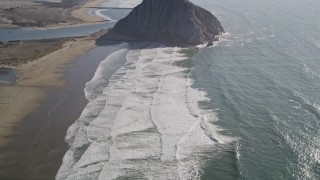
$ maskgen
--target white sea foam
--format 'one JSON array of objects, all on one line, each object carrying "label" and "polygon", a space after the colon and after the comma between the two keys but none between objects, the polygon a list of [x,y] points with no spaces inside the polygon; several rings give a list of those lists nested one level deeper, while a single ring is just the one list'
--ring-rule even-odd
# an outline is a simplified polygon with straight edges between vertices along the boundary
[{"label": "white sea foam", "polygon": [[[191,87],[193,82],[189,77],[190,69],[175,64],[188,58],[179,52],[179,48],[160,47],[156,44],[144,49],[128,49],[127,44],[121,44],[124,48],[109,55],[100,65],[91,81],[87,83],[85,88],[86,96],[89,101],[80,118],[69,128],[66,139],[70,146],[70,150],[66,153],[56,179],[115,179],[121,177],[130,177],[136,179],[199,179],[202,172],[201,168],[202,164],[201,153],[211,150],[216,143],[223,143],[224,139],[217,134],[217,130],[211,122],[218,120],[214,113],[199,108],[198,102],[207,100],[205,93]],[[107,86],[104,75],[110,62],[124,57],[128,62],[112,76]]]},{"label": "white sea foam", "polygon": [[101,9],[100,10],[96,10],[95,12],[95,16],[96,15],[104,19],[104,20],[111,21],[116,21],[110,18],[110,17],[103,14],[102,12],[107,10]]},{"label": "white sea foam", "polygon": [[217,46],[223,45],[227,46],[231,46],[232,43],[234,43],[230,40],[229,39],[231,35],[229,32],[224,32],[226,33],[222,33],[222,34],[217,36],[217,39],[218,37],[219,41],[214,41],[213,44],[214,45],[208,46],[208,43],[198,45],[197,47],[201,49],[202,48],[213,48]]}]

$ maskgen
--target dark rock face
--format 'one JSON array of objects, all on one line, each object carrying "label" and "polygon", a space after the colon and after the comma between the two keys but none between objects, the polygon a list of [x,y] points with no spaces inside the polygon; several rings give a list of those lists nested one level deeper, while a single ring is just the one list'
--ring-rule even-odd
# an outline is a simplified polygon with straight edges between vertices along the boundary
[{"label": "dark rock face", "polygon": [[217,41],[216,36],[222,34],[224,30],[217,18],[208,11],[195,5],[187,0],[144,0],[141,4],[134,8],[130,14],[115,25],[113,30],[120,34],[141,40],[150,41],[156,41],[181,45],[196,45],[214,41]]}]

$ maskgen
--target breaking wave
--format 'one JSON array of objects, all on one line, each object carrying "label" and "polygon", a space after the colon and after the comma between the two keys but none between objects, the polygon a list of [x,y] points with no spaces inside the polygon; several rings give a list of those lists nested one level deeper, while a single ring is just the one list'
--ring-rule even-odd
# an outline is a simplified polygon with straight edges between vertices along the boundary
[{"label": "breaking wave", "polygon": [[[148,47],[141,48],[122,44],[123,48],[109,55],[100,65],[91,81],[86,84],[85,93],[89,102],[79,118],[68,130],[66,139],[70,147],[63,159],[63,163],[55,179],[112,179],[129,177],[133,179],[200,179],[202,173],[203,153],[213,151],[213,147],[220,142],[212,122],[218,120],[213,112],[199,108],[198,102],[207,100],[205,93],[191,87],[193,82],[189,77],[191,69],[179,66],[179,63],[188,59],[179,48],[164,47],[157,44],[148,45]],[[127,62],[108,80],[104,79],[104,74],[110,62],[124,58]]]}]

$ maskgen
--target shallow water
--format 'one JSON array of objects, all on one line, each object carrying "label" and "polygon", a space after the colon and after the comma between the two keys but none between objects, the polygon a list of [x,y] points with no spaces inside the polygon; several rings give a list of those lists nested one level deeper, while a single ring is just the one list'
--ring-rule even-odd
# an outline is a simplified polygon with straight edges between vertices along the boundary
[{"label": "shallow water", "polygon": [[17,78],[17,77],[13,70],[5,68],[0,68],[0,81],[12,84],[14,84]]},{"label": "shallow water", "polygon": [[[192,80],[188,78],[189,72],[188,68],[176,65],[189,58],[180,53],[181,48],[169,48],[154,44],[142,44],[130,45],[125,43],[120,45],[122,49],[108,56],[100,65],[93,79],[86,84],[85,93],[89,103],[78,120],[69,128],[66,139],[71,147],[64,157],[64,161],[57,175],[57,179],[92,178],[105,178],[109,179],[123,177],[167,179],[165,178],[176,179],[180,177],[195,179],[200,178],[200,171],[203,155],[206,151],[210,151],[220,141],[214,134],[214,128],[211,123],[215,119],[213,113],[198,108],[197,101],[205,99],[203,92],[191,88]],[[110,78],[109,83],[104,80],[107,73],[109,64],[114,61],[122,61],[127,62]]]}]

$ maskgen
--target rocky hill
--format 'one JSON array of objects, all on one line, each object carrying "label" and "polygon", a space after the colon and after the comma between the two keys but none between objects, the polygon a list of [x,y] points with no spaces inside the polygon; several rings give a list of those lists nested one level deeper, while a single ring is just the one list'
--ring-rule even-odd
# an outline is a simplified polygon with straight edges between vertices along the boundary
[{"label": "rocky hill", "polygon": [[206,43],[210,43],[217,40],[216,36],[222,34],[224,30],[217,18],[208,11],[194,4],[187,0],[144,0],[141,4],[134,8],[130,14],[115,25],[112,31],[125,36],[128,37],[144,41],[155,41],[183,45],[196,45]]}]

